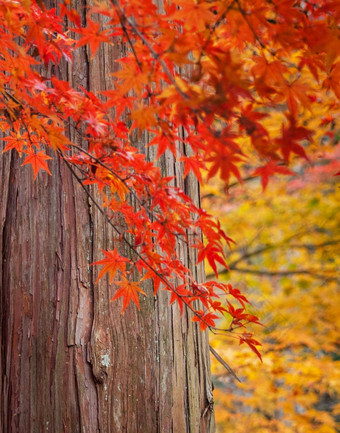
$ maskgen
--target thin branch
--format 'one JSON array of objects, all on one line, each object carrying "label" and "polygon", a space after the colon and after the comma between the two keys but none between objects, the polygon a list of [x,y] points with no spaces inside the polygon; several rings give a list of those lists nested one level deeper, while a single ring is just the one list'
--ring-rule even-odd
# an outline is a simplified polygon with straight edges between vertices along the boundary
[{"label": "thin branch", "polygon": [[322,243],[316,244],[293,244],[289,245],[290,248],[303,249],[317,249],[322,248],[327,246],[336,245],[340,243],[340,239],[336,239],[334,240],[326,241]]},{"label": "thin branch", "polygon": [[253,274],[257,275],[270,276],[280,276],[303,275],[309,275],[314,278],[332,280],[330,281],[335,281],[339,280],[335,277],[332,277],[325,274],[320,274],[314,270],[304,269],[295,270],[271,271],[255,269],[233,267],[230,267],[229,270],[224,270],[219,273],[220,275],[228,273],[232,271],[235,272]]},{"label": "thin branch", "polygon": [[139,59],[136,52],[133,44],[124,22],[126,19],[123,12],[120,7],[120,5],[115,5],[115,1],[111,1],[116,11],[120,24],[127,39],[129,45],[136,60],[136,62],[141,72],[142,72],[142,64]]},{"label": "thin branch", "polygon": [[264,252],[277,248],[279,246],[269,245],[251,252],[247,253],[244,254],[234,261],[228,266],[230,270],[232,268],[234,269],[236,265],[244,260],[263,253]]},{"label": "thin branch", "polygon": [[217,361],[222,364],[231,375],[232,377],[241,383],[241,381],[234,371],[233,370],[221,356],[216,352],[214,348],[210,345],[209,347],[210,351]]},{"label": "thin branch", "polygon": [[[249,177],[241,178],[242,182],[236,181],[228,185],[227,186],[225,189],[228,190],[231,188],[241,185],[243,182],[247,182],[258,179],[258,177],[256,176],[247,176]],[[207,193],[209,194],[202,195],[201,199],[207,199],[211,198],[216,197],[216,194],[212,193]]]},{"label": "thin branch", "polygon": [[244,254],[237,259],[230,263],[229,268],[235,270],[237,264],[245,260],[271,250],[280,249],[316,249],[323,248],[327,246],[336,245],[340,243],[340,239],[332,240],[317,244],[289,244],[289,240],[297,236],[293,235],[278,244],[268,245],[248,253]]}]

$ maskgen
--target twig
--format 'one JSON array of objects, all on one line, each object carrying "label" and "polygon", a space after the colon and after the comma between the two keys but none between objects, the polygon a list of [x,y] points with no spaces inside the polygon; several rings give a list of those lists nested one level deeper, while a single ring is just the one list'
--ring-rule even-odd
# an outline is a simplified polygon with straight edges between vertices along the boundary
[{"label": "twig", "polygon": [[219,362],[224,366],[234,379],[235,379],[241,383],[242,382],[233,370],[227,363],[228,362],[224,361],[222,357],[216,352],[214,348],[210,345],[209,347],[210,351],[212,354],[217,360]]}]

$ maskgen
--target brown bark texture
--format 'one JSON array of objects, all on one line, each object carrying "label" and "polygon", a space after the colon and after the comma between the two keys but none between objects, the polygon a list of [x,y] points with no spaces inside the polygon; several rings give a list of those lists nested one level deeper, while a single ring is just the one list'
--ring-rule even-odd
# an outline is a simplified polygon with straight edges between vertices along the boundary
[{"label": "brown bark texture", "polygon": [[[21,167],[22,161],[16,153],[7,152],[0,157],[0,251],[1,255],[0,280],[1,289],[0,316],[1,353],[0,358],[0,433],[121,433],[212,433],[214,429],[208,338],[190,319],[190,314],[186,312],[181,317],[177,307],[169,307],[168,293],[162,292],[154,299],[151,287],[144,287],[149,296],[141,300],[141,311],[130,305],[122,316],[120,300],[110,303],[114,289],[105,278],[95,284],[98,270],[89,264],[102,258],[100,250],[112,248],[113,231],[66,167],[56,156],[50,162],[51,176],[40,172],[35,182],[29,166]],[[80,85],[93,91],[110,88],[109,73],[114,70],[114,59],[124,54],[125,46],[118,44],[102,47],[91,62],[86,51],[78,50],[72,66],[68,65],[56,72],[75,87]],[[161,162],[164,175],[175,175],[175,183],[198,202],[200,192],[194,179],[183,180],[182,166],[167,154]],[[182,245],[178,245],[182,261],[195,263],[195,253]],[[152,159],[154,150],[144,148],[148,137],[138,138],[140,148]],[[86,4],[78,0],[72,6],[83,12]],[[83,145],[71,128],[70,137]],[[124,228],[117,217],[116,224]],[[126,247],[118,245],[121,251]],[[202,273],[202,268],[194,271]]]}]

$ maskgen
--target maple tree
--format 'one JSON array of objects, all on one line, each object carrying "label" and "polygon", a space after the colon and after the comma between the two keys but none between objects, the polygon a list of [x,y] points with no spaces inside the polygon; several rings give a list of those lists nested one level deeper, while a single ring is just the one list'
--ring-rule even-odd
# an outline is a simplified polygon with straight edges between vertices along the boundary
[{"label": "maple tree", "polygon": [[[290,175],[289,163],[297,156],[308,161],[315,157],[318,148],[313,144],[313,131],[301,122],[301,113],[327,106],[329,115],[324,120],[331,138],[334,134],[334,118],[338,110],[339,84],[339,4],[335,1],[262,1],[244,2],[240,0],[216,1],[175,0],[156,5],[151,1],[129,0],[99,2],[83,11],[75,9],[69,0],[49,10],[42,2],[1,0],[0,7],[1,55],[0,60],[0,128],[4,135],[4,152],[15,149],[23,159],[22,165],[32,165],[34,178],[49,173],[49,158],[60,158],[114,231],[114,248],[102,251],[105,258],[95,257],[93,266],[101,265],[97,281],[107,275],[116,288],[112,300],[122,297],[123,312],[132,301],[138,308],[145,284],[152,283],[154,296],[161,289],[170,292],[170,302],[191,311],[193,321],[199,322],[200,328],[224,333],[247,345],[260,357],[258,341],[246,327],[250,323],[259,324],[258,318],[246,310],[247,299],[235,286],[219,281],[198,281],[190,267],[207,260],[216,275],[220,266],[226,266],[226,249],[233,241],[218,222],[178,187],[175,172],[164,176],[159,168],[166,157],[173,155],[187,179],[195,178],[202,183],[218,174],[227,189],[233,177],[241,182],[244,176],[260,176],[264,189],[273,174]],[[71,64],[79,49],[86,47],[90,63],[95,61],[99,51],[120,44],[125,47],[124,55],[114,59],[114,69],[109,86],[95,92],[80,86],[74,88],[54,72],[65,62]],[[151,152],[157,146],[155,161],[149,159],[138,149],[142,137],[147,137]],[[184,264],[180,257],[181,244],[196,252]],[[222,314],[230,318],[230,325],[222,329],[216,327],[216,319]],[[277,122],[274,130],[267,127],[274,115]]]}]

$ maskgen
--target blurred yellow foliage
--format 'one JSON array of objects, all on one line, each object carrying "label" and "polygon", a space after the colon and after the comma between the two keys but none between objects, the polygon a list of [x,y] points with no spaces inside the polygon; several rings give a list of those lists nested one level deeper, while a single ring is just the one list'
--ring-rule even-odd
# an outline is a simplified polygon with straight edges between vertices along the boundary
[{"label": "blurred yellow foliage", "polygon": [[[257,179],[230,189],[228,197],[222,191],[223,187],[215,182],[206,190],[203,205],[218,217],[227,233],[235,240],[236,244],[227,254],[230,272],[221,272],[220,278],[241,289],[252,303],[250,311],[259,317],[264,326],[254,328],[255,338],[262,342],[263,364],[244,347],[235,348],[225,337],[213,336],[211,343],[218,352],[235,370],[242,383],[236,383],[220,364],[213,360],[214,392],[217,432],[300,433],[337,433],[340,427],[340,351],[340,298],[339,294],[340,244],[340,197],[339,178],[333,175],[340,170],[340,147],[333,144],[333,153],[328,146],[324,151],[318,150],[318,158],[312,167],[300,163],[294,167],[300,176],[272,180],[264,194]],[[223,325],[228,327],[228,317]]]}]

